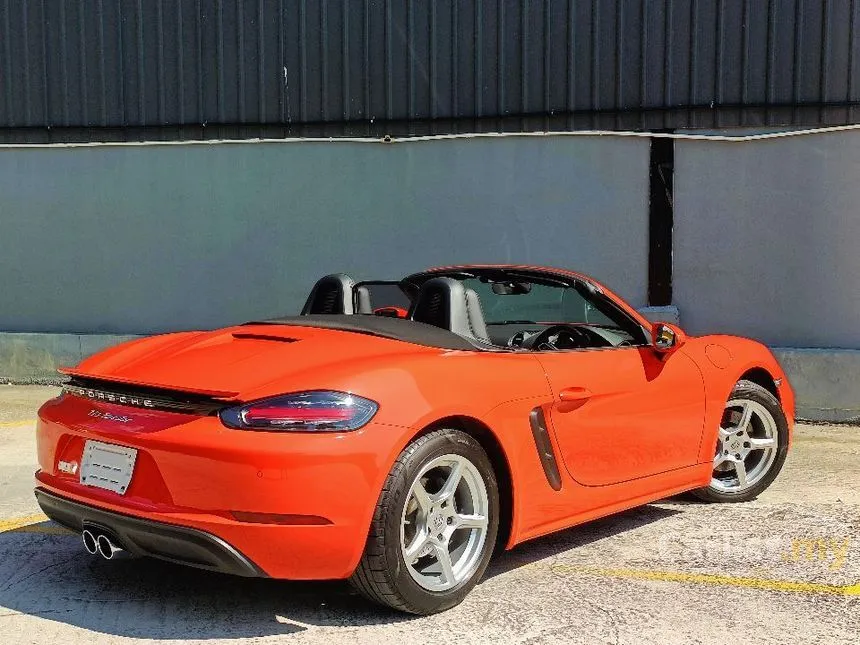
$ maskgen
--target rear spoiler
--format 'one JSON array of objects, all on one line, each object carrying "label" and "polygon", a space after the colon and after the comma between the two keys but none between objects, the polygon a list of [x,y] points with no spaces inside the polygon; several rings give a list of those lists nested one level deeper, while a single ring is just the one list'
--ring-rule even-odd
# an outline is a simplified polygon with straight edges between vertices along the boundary
[{"label": "rear spoiler", "polygon": [[195,388],[164,383],[147,382],[134,379],[126,379],[121,377],[90,373],[85,371],[67,367],[60,367],[57,372],[75,378],[99,381],[105,383],[115,383],[120,385],[141,387],[207,397],[219,399],[233,399],[239,395],[239,391],[229,391]]}]

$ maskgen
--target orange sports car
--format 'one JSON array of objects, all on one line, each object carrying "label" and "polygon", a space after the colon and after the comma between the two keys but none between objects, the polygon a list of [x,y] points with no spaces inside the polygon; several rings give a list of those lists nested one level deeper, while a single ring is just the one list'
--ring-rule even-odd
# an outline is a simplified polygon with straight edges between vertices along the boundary
[{"label": "orange sports car", "polygon": [[792,433],[794,396],[782,370],[767,348],[751,340],[728,336],[689,337],[671,323],[652,324],[597,281],[575,272],[549,268],[481,265],[432,269],[395,281],[355,282],[343,273],[324,277],[315,285],[301,314],[211,331],[173,333],[134,341],[101,352],[71,370],[62,394],[39,409],[37,500],[48,517],[81,534],[87,552],[109,558],[124,552],[240,575],[295,579],[348,579],[371,600],[417,614],[436,613],[460,602],[481,577],[495,548],[505,549],[541,535],[685,491],[712,502],[749,501],[770,485],[783,465]]}]

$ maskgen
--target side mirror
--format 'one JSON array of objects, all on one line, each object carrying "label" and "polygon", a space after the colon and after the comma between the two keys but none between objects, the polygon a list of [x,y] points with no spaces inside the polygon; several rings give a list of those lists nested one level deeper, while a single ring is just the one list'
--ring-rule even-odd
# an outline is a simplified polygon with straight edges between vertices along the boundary
[{"label": "side mirror", "polygon": [[652,330],[652,343],[655,350],[660,353],[665,354],[671,353],[682,345],[686,341],[686,336],[680,328],[670,323],[658,322],[653,325]]}]

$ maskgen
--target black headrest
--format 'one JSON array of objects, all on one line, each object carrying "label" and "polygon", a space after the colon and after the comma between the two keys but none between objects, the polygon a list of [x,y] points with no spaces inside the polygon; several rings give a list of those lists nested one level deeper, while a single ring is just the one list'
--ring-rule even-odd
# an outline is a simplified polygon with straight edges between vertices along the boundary
[{"label": "black headrest", "polygon": [[355,281],[347,274],[339,273],[326,276],[316,282],[302,310],[301,315],[320,314],[354,314],[354,289]]},{"label": "black headrest", "polygon": [[463,337],[472,338],[487,342],[485,325],[477,297],[473,292],[471,307],[468,291],[461,282],[450,278],[441,277],[428,280],[422,286],[409,314],[409,319],[449,330]]}]

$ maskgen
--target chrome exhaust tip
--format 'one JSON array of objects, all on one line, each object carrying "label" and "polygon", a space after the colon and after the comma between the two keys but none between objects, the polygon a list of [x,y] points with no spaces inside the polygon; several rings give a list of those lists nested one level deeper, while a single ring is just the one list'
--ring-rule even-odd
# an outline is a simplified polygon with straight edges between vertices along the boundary
[{"label": "chrome exhaust tip", "polygon": [[89,530],[83,530],[82,535],[82,540],[85,550],[91,555],[95,555],[99,552],[96,536]]},{"label": "chrome exhaust tip", "polygon": [[101,533],[98,537],[96,541],[98,553],[107,560],[110,560],[114,558],[116,554],[123,550],[117,546],[105,535]]}]

